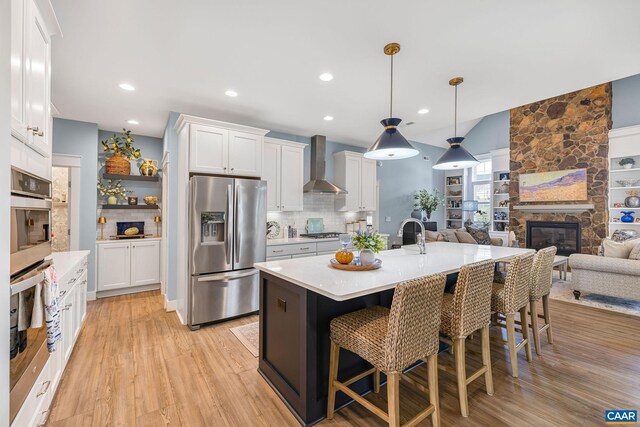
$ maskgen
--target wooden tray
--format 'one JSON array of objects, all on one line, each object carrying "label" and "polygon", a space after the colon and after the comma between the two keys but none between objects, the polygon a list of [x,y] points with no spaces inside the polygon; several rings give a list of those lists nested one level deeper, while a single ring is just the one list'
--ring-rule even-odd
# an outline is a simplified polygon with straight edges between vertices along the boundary
[{"label": "wooden tray", "polygon": [[113,235],[111,236],[111,240],[115,240],[134,239],[142,239],[153,235],[151,234],[138,234],[134,235]]},{"label": "wooden tray", "polygon": [[335,259],[330,259],[330,267],[341,270],[350,271],[366,271],[375,270],[381,268],[382,264],[381,260],[376,258],[373,265],[366,265],[354,264],[353,262],[349,264],[341,264]]}]

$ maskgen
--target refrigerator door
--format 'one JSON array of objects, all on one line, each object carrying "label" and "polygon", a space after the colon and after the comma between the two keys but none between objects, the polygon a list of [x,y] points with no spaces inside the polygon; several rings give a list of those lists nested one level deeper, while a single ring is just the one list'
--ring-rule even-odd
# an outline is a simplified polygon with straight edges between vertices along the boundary
[{"label": "refrigerator door", "polygon": [[243,179],[235,179],[235,196],[234,217],[235,229],[233,259],[233,270],[252,268],[255,262],[265,262],[266,256],[266,181]]},{"label": "refrigerator door", "polygon": [[188,325],[195,329],[199,325],[246,314],[257,311],[259,307],[259,274],[257,269],[250,269],[246,270],[192,277],[191,290],[191,308]]},{"label": "refrigerator door", "polygon": [[190,180],[191,189],[190,240],[190,262],[192,275],[229,271],[233,269],[233,252],[234,180],[229,178],[224,178],[201,176],[193,176]]}]

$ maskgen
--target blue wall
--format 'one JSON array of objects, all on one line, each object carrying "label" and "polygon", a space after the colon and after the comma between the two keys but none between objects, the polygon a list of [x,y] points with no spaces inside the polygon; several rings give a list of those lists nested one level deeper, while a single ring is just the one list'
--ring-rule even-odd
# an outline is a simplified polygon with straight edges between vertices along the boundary
[{"label": "blue wall", "polygon": [[81,250],[88,250],[92,252],[88,259],[89,263],[88,286],[88,291],[93,293],[96,289],[95,278],[95,255],[97,210],[97,193],[96,188],[98,168],[98,124],[55,118],[53,122],[53,153],[76,155],[81,156],[80,222],[79,229],[79,246]]},{"label": "blue wall", "polygon": [[612,82],[612,89],[613,99],[612,110],[613,128],[618,128],[636,125],[640,125],[640,74]]},{"label": "blue wall", "polygon": [[463,142],[463,146],[472,154],[476,155],[488,153],[493,150],[509,147],[510,125],[510,115],[509,111],[503,111],[485,117],[479,122],[467,133]]},{"label": "blue wall", "polygon": [[178,139],[174,128],[180,113],[171,112],[168,119],[163,138],[163,149],[169,156],[169,177],[168,190],[172,197],[172,201],[168,206],[168,214],[171,222],[167,228],[167,235],[164,242],[167,244],[167,255],[168,259],[167,272],[166,295],[167,300],[172,301],[177,298],[177,286],[176,282],[177,278],[177,247],[178,227],[174,226],[177,215],[177,171]]},{"label": "blue wall", "polygon": [[[159,138],[131,134],[134,140],[134,146],[141,150],[141,158],[146,159],[152,159],[158,161],[158,166],[161,170],[162,165],[163,147],[163,140]],[[161,199],[162,185],[158,182],[123,181],[122,183],[125,188],[132,191],[131,196],[138,196],[139,200],[138,203],[142,204],[144,196],[155,196]],[[115,133],[120,136],[121,131],[116,132],[112,131],[99,130],[98,135],[99,141],[107,140]],[[98,141],[99,163],[100,172],[103,172],[102,168],[106,159],[102,148],[102,144]],[[133,171],[133,164],[132,166],[132,174],[138,174],[138,171]]]}]

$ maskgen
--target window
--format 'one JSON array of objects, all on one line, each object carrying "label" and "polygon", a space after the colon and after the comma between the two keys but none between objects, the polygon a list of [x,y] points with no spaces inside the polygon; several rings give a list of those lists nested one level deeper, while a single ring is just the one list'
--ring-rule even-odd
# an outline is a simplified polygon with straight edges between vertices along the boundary
[{"label": "window", "polygon": [[474,214],[473,219],[476,222],[490,222],[491,199],[492,162],[490,158],[485,159],[478,159],[480,163],[473,167],[472,172],[472,188],[473,200],[478,201],[478,211],[480,212]]}]

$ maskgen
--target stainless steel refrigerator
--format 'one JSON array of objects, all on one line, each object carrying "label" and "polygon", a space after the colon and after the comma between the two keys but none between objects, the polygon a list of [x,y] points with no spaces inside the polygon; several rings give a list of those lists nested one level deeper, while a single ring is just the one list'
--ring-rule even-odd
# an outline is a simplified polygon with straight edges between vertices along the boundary
[{"label": "stainless steel refrigerator", "polygon": [[190,181],[190,263],[191,279],[188,295],[188,324],[193,329],[198,329],[203,324],[239,316],[257,311],[259,307],[259,273],[253,266],[255,262],[265,262],[266,252],[266,182],[258,180],[204,176],[191,176]]}]

